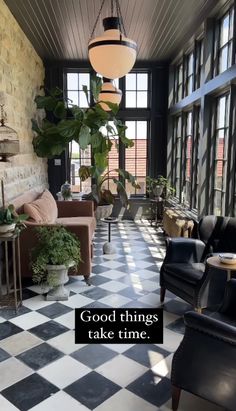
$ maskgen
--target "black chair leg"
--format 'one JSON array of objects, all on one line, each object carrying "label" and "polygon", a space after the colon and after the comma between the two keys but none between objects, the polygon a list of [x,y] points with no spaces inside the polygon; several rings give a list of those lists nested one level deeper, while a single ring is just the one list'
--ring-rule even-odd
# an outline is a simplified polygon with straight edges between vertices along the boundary
[{"label": "black chair leg", "polygon": [[172,385],[172,409],[173,411],[177,411],[178,410],[179,402],[180,398],[181,390],[180,388]]},{"label": "black chair leg", "polygon": [[163,303],[165,298],[166,288],[165,287],[161,287],[160,294],[160,302]]}]

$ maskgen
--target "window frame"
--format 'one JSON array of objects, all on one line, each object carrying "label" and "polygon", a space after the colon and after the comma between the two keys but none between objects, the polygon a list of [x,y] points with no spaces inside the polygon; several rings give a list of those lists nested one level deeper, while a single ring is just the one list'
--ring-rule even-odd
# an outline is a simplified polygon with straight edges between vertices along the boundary
[{"label": "window frame", "polygon": [[[226,71],[233,65],[234,61],[234,53],[235,41],[234,37],[235,33],[235,14],[234,5],[231,5],[226,12],[217,19],[216,18],[215,24],[214,37],[215,35],[214,46],[214,77]],[[222,22],[228,14],[229,16],[229,21],[228,38],[227,42],[220,46],[221,38],[222,26]],[[227,66],[225,70],[220,71],[220,57],[222,50],[226,48],[227,46]],[[232,37],[230,37],[231,25],[232,22]],[[229,51],[231,47],[231,53]]]}]

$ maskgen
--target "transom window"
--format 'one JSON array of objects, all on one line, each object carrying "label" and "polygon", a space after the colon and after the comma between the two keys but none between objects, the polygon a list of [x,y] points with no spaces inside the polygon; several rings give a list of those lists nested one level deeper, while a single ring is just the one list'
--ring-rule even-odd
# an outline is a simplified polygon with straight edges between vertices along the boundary
[{"label": "transom window", "polygon": [[185,79],[185,96],[186,96],[192,93],[194,81],[193,82],[194,74],[194,54],[192,51],[190,54],[186,56],[186,60]]},{"label": "transom window", "polygon": [[215,215],[224,215],[225,209],[225,199],[226,185],[227,163],[228,141],[229,115],[229,95],[224,95],[217,99],[216,109],[215,142],[214,169],[214,209],[213,211]]},{"label": "transom window", "polygon": [[204,51],[203,40],[200,40],[196,42],[196,53],[195,72],[195,89],[198,89],[201,85],[203,78],[203,65]]},{"label": "transom window", "polygon": [[218,31],[218,38],[217,38],[215,55],[216,61],[216,70],[215,74],[219,74],[228,69],[232,65],[232,61],[233,35],[233,31],[234,9],[232,8],[219,20]]},{"label": "transom window", "polygon": [[126,183],[126,187],[129,194],[145,194],[146,192],[147,161],[147,150],[148,128],[148,121],[126,121],[125,123],[127,127],[126,133],[126,137],[130,139],[134,142],[134,146],[125,150],[125,169],[136,177],[137,181],[142,188],[137,190],[128,183]]},{"label": "transom window", "polygon": [[175,75],[175,102],[179,102],[183,97],[183,65],[182,63],[176,66]]},{"label": "transom window", "polygon": [[148,101],[149,93],[149,78],[148,73],[130,73],[125,76],[125,108],[147,108],[149,103]]}]

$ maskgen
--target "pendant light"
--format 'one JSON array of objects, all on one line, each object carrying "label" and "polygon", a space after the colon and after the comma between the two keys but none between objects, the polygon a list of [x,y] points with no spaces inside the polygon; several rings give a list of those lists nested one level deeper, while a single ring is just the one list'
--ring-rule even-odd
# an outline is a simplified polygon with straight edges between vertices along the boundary
[{"label": "pendant light", "polygon": [[101,107],[106,111],[110,111],[111,110],[107,104],[104,102],[110,102],[119,105],[121,101],[122,95],[122,93],[120,89],[116,88],[111,79],[103,78],[103,84],[101,90],[99,94],[98,101]]},{"label": "pendant light", "polygon": [[132,40],[126,37],[126,34],[120,8],[119,0],[114,0],[116,8],[117,17],[113,17],[113,0],[111,0],[111,17],[103,18],[104,33],[102,36],[92,39],[105,2],[105,0],[103,0],[92,32],[88,47],[89,57],[90,62],[94,70],[99,74],[108,79],[114,79],[123,77],[131,70],[135,62],[137,53],[137,44]]}]

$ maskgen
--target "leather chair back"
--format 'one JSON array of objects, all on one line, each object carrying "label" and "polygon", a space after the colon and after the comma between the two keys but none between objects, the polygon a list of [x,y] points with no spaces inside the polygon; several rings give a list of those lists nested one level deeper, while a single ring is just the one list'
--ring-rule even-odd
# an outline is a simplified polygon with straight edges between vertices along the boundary
[{"label": "leather chair back", "polygon": [[236,252],[236,218],[230,217],[226,217],[210,215],[201,219],[199,223],[198,232],[199,237],[206,245],[205,256],[210,253],[215,252]]}]

